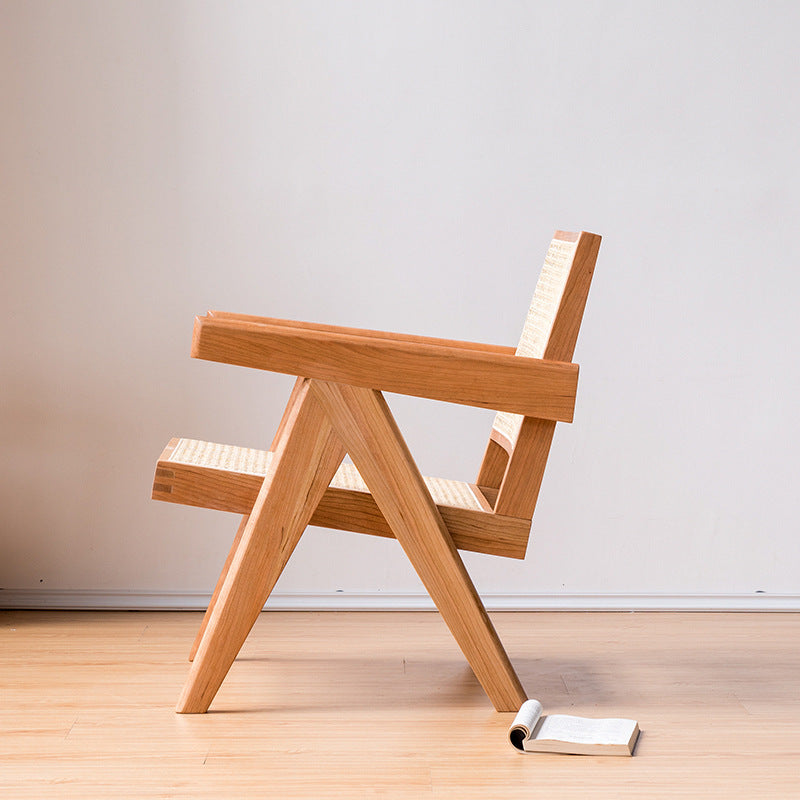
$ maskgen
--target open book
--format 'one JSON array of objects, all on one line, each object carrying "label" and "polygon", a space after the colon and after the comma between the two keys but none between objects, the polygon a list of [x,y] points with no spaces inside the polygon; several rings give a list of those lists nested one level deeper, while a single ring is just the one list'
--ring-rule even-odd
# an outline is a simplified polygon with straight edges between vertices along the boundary
[{"label": "open book", "polygon": [[552,715],[542,716],[543,706],[538,700],[528,700],[522,705],[509,730],[510,743],[518,750],[524,752],[543,752],[594,755],[611,755],[632,756],[639,734],[638,722],[628,719],[593,719],[564,715]]}]

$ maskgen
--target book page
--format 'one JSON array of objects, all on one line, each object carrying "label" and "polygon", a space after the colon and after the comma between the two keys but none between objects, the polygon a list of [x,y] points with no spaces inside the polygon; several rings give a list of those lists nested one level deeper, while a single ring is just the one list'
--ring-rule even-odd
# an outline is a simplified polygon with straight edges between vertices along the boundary
[{"label": "book page", "polygon": [[542,719],[541,723],[534,733],[532,738],[539,740],[543,739],[585,744],[627,744],[632,736],[636,724],[635,720],[614,718],[606,719],[589,719],[566,715],[548,715]]},{"label": "book page", "polygon": [[509,730],[509,739],[512,745],[521,752],[524,748],[522,743],[531,736],[538,722],[543,710],[542,704],[538,700],[532,699],[523,703]]}]

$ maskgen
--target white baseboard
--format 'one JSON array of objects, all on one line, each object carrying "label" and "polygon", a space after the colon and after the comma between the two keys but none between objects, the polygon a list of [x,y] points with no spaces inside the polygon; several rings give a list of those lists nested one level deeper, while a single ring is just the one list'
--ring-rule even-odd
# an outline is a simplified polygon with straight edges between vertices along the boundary
[{"label": "white baseboard", "polygon": [[[800,594],[530,594],[485,594],[481,597],[489,611],[777,611],[800,612]],[[11,609],[114,610],[204,610],[211,594],[201,592],[68,590],[0,589],[0,608]],[[316,594],[298,593],[277,593],[270,598],[265,608],[275,610],[319,611],[332,610],[434,610],[433,603],[426,594],[352,593],[337,592]]]}]

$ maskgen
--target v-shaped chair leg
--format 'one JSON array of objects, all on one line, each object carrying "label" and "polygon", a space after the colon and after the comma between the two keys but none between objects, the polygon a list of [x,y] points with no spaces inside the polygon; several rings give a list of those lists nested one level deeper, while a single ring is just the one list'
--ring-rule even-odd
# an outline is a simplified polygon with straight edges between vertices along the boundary
[{"label": "v-shaped chair leg", "polygon": [[229,570],[237,551],[247,525],[249,519],[249,515],[244,515],[241,521],[225,562],[222,569],[200,627],[192,646],[188,661],[193,661],[202,641],[220,594]]},{"label": "v-shaped chair leg", "polygon": [[234,660],[344,456],[346,451],[332,428],[325,412],[306,382],[293,394],[293,406],[284,426],[269,470],[237,545],[217,599],[213,607],[177,707],[181,713],[201,713],[206,711]]},{"label": "v-shaped chair leg", "polygon": [[382,394],[374,390],[315,380],[310,383],[354,463],[367,484],[375,500],[457,641],[481,684],[498,711],[516,711],[527,698],[525,693],[410,453]]},{"label": "v-shaped chair leg", "polygon": [[[233,560],[237,551],[249,518],[246,513],[242,519],[219,577],[200,627],[192,646],[188,660],[193,661],[202,640]],[[305,382],[305,378],[297,378],[270,447],[270,451],[275,452],[283,437],[285,429],[290,425],[295,415],[299,397],[301,396]]]}]

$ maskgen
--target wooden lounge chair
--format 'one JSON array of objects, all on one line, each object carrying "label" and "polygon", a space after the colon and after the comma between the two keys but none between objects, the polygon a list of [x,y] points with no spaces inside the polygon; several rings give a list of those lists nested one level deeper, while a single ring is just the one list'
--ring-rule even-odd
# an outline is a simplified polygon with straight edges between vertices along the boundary
[{"label": "wooden lounge chair", "polygon": [[[153,489],[155,499],[240,513],[244,515],[191,653],[192,668],[176,709],[184,714],[206,711],[308,523],[398,539],[497,711],[515,711],[527,697],[458,553],[458,548],[522,559],[556,421],[572,422],[579,367],[571,361],[600,242],[598,235],[557,232],[550,246],[518,348],[514,348],[215,312],[196,319],[191,356],[298,376],[270,450],[262,451],[184,439],[172,439],[158,461]],[[421,476],[381,392],[388,391],[498,410],[475,485]]]}]

